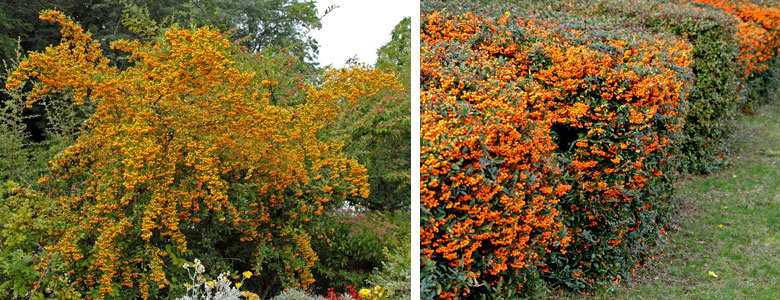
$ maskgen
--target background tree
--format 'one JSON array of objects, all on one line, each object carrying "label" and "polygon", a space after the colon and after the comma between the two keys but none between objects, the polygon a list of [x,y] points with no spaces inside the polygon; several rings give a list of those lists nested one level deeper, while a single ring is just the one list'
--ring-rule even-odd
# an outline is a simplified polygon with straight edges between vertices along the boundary
[{"label": "background tree", "polygon": [[330,138],[344,142],[344,151],[356,158],[369,169],[369,182],[371,186],[371,195],[366,199],[357,199],[357,204],[375,210],[391,210],[408,207],[410,196],[410,98],[408,93],[403,90],[396,74],[361,64],[353,64],[346,68],[326,70],[323,75],[323,82],[318,86],[312,86],[308,94],[310,98],[321,99],[337,106],[339,111],[327,134]]},{"label": "background tree", "polygon": [[202,25],[213,24],[235,29],[236,37],[250,36],[244,43],[252,51],[258,51],[262,49],[269,48],[279,51],[283,50],[294,54],[307,62],[313,62],[318,52],[318,43],[307,34],[312,30],[321,29],[321,17],[318,13],[314,1],[286,0],[220,0],[216,1],[199,1],[192,4],[196,12],[192,14],[201,20]]},{"label": "background tree", "polygon": [[391,34],[391,41],[379,48],[377,52],[377,57],[376,67],[382,69],[389,69],[395,72],[400,76],[400,80],[404,85],[406,91],[409,92],[411,83],[410,77],[411,75],[411,21],[410,17],[406,17],[395,26]]},{"label": "background tree", "polygon": [[308,31],[321,28],[320,18],[314,1],[286,0],[193,1],[171,0],[160,0],[116,1],[108,0],[86,1],[69,0],[31,1],[10,0],[0,3],[0,25],[4,29],[0,33],[0,59],[8,60],[13,57],[17,38],[22,40],[21,48],[25,51],[38,51],[55,42],[59,39],[57,28],[36,19],[38,14],[43,9],[58,9],[69,15],[92,33],[106,50],[110,42],[118,39],[137,38],[136,34],[122,24],[129,12],[128,7],[143,7],[148,13],[148,18],[165,27],[174,24],[198,26],[212,25],[222,30],[234,28],[237,37],[250,36],[244,43],[252,52],[267,48],[285,49],[311,63],[317,54],[317,41],[308,36]]}]

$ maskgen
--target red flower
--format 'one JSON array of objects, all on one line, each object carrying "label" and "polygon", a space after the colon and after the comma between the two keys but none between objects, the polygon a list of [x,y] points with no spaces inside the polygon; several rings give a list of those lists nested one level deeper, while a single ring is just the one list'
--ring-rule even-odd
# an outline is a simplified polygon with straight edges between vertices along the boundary
[{"label": "red flower", "polygon": [[348,292],[353,299],[362,300],[358,293],[354,287],[350,285],[348,285],[347,288]]}]

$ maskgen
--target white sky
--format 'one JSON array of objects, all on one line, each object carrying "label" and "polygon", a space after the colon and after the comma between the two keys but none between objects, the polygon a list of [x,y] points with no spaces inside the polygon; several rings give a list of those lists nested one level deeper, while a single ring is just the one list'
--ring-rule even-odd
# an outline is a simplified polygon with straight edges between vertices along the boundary
[{"label": "white sky", "polygon": [[322,67],[329,65],[335,67],[343,67],[348,59],[356,55],[359,61],[371,64],[376,63],[376,52],[378,48],[390,41],[392,29],[405,17],[410,16],[415,12],[415,5],[419,5],[419,1],[399,0],[317,0],[317,7],[321,15],[330,4],[339,6],[322,19],[322,29],[313,31],[310,35],[318,41],[319,47],[318,61]]}]

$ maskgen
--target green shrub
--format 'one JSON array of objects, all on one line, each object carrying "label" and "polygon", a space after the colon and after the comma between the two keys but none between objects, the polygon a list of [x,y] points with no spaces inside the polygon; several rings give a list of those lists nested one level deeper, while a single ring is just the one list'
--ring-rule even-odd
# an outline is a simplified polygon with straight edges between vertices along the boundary
[{"label": "green shrub", "polygon": [[409,299],[411,296],[411,289],[412,285],[411,278],[411,260],[409,248],[404,250],[398,249],[391,253],[386,247],[382,251],[386,257],[386,261],[382,262],[382,266],[373,271],[367,281],[373,286],[380,286],[386,289],[388,299]]},{"label": "green shrub", "polygon": [[746,107],[745,111],[752,112],[758,104],[774,101],[778,101],[775,99],[780,99],[780,56],[776,56],[765,63],[770,67],[767,70],[752,76],[747,80],[750,92],[749,99],[749,107]]},{"label": "green shrub", "polygon": [[357,212],[353,210],[345,209],[330,213],[320,219],[318,224],[321,231],[321,236],[312,237],[312,247],[319,257],[314,273],[316,282],[315,292],[323,294],[330,288],[340,291],[344,291],[348,285],[357,286],[366,286],[371,274],[374,269],[382,267],[387,258],[382,252],[382,248],[395,249],[400,247],[399,239],[408,238],[408,230],[404,231],[401,227],[391,222],[389,217],[379,212]]},{"label": "green shrub", "polygon": [[659,30],[668,30],[690,41],[693,47],[692,57],[693,61],[692,69],[696,83],[687,98],[690,108],[685,120],[684,132],[687,137],[681,145],[682,170],[694,173],[708,173],[728,162],[727,144],[728,138],[734,126],[734,119],[746,102],[745,92],[747,91],[741,78],[741,69],[737,62],[740,48],[735,36],[736,25],[734,19],[722,11],[703,5],[667,3],[655,6],[653,13],[646,21],[649,27]]},{"label": "green shrub", "polygon": [[82,295],[77,291],[67,272],[66,266],[58,256],[48,257],[47,252],[44,248],[51,243],[49,236],[57,227],[56,221],[52,215],[54,211],[53,207],[54,201],[38,192],[23,187],[13,182],[0,183],[0,295],[8,295],[12,299],[23,299],[53,297],[59,299],[80,299]]},{"label": "green shrub", "polygon": [[410,218],[411,216],[407,213],[396,213],[391,215],[390,219],[392,224],[401,224],[399,230],[399,236],[395,237],[399,243],[392,248],[386,247],[382,248],[382,254],[386,257],[381,263],[381,267],[376,268],[370,275],[367,281],[370,285],[383,287],[386,291],[387,299],[409,299],[411,296],[411,289],[412,285],[411,276],[411,241],[410,236],[404,234],[411,232],[411,228],[404,225],[411,225]]}]

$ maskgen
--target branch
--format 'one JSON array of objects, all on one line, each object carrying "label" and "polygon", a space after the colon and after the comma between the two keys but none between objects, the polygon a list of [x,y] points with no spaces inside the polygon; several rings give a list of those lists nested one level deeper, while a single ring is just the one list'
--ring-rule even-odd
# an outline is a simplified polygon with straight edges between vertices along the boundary
[{"label": "branch", "polygon": [[17,171],[19,170],[16,169],[12,169],[13,173],[23,182],[28,186],[28,188],[33,186]]},{"label": "branch", "polygon": [[162,96],[162,94],[161,94],[157,97],[158,98],[154,100],[150,103],[152,106],[153,110],[158,116],[162,118],[163,116],[164,115],[160,113],[157,107],[157,104],[160,100]]},{"label": "branch", "polygon": [[120,87],[116,87],[116,89],[122,92],[123,92],[128,95],[132,96],[133,95]]}]

